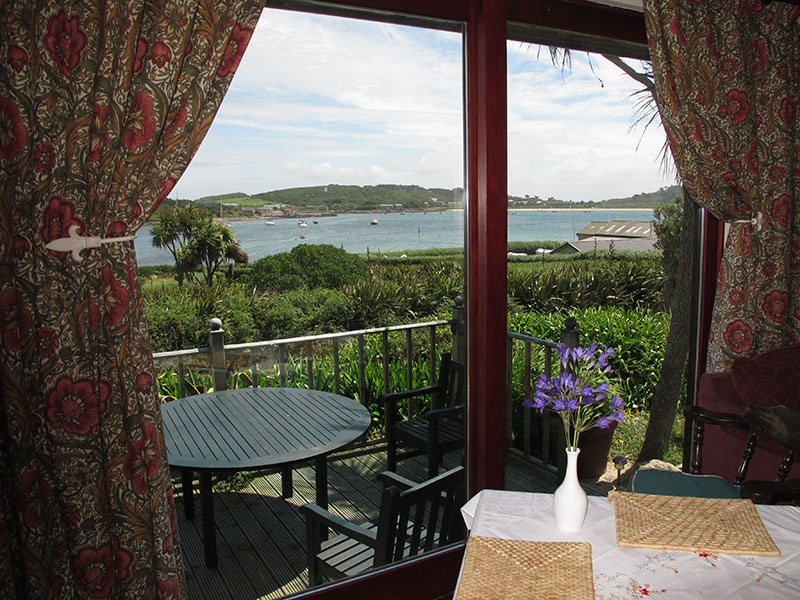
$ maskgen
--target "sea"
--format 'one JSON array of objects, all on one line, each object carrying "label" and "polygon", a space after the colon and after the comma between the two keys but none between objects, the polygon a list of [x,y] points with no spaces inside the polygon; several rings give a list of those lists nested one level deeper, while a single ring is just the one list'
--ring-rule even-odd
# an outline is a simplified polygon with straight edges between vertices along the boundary
[{"label": "sea", "polygon": [[[352,253],[382,254],[388,252],[441,248],[463,247],[465,238],[465,222],[463,209],[439,212],[375,213],[342,214],[304,219],[308,225],[300,228],[298,219],[274,219],[274,224],[268,226],[265,219],[232,221],[228,222],[251,262],[268,255],[289,251],[298,244],[330,244]],[[654,217],[651,209],[576,209],[554,210],[510,210],[508,214],[508,241],[568,241],[577,239],[576,233],[591,221],[629,220],[634,221],[650,221]],[[139,267],[174,263],[168,250],[155,248],[151,243],[150,226],[146,225],[139,230],[135,243]]]}]

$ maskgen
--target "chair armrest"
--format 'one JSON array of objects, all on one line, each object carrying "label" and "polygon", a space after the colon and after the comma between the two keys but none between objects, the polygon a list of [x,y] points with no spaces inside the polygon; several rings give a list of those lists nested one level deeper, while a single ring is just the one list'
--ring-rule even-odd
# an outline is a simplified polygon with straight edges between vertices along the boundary
[{"label": "chair armrest", "polygon": [[463,414],[464,405],[459,405],[455,406],[430,410],[425,414],[425,418],[432,420],[440,420],[447,417],[456,416]]},{"label": "chair armrest", "polygon": [[784,405],[770,406],[751,404],[745,408],[742,419],[749,423],[754,430],[769,437],[796,454],[800,457],[800,413]]},{"label": "chair armrest", "polygon": [[438,391],[439,386],[427,386],[427,387],[411,389],[406,391],[386,394],[380,399],[384,407],[384,414],[386,431],[388,436],[392,436],[392,429],[394,424],[397,420],[397,405],[400,400],[426,395],[430,395]]},{"label": "chair armrest", "polygon": [[418,484],[419,483],[401,476],[391,471],[385,471],[378,474],[377,477],[383,484],[384,489],[385,489],[393,485],[402,491],[404,491]]},{"label": "chair armrest", "polygon": [[309,503],[300,507],[299,510],[308,523],[312,523],[319,526],[326,526],[350,537],[373,548],[376,546],[377,534],[373,531],[369,530],[362,526],[354,524],[332,514],[313,503]]},{"label": "chair armrest", "polygon": [[694,421],[700,421],[716,425],[727,426],[745,430],[751,430],[750,425],[739,415],[706,409],[698,406],[692,406],[685,408],[684,413],[686,419]]},{"label": "chair armrest", "polygon": [[381,400],[383,404],[387,405],[391,403],[395,404],[401,400],[413,397],[432,394],[439,390],[439,386],[428,386],[421,388],[417,388],[401,392],[389,393],[384,395]]}]

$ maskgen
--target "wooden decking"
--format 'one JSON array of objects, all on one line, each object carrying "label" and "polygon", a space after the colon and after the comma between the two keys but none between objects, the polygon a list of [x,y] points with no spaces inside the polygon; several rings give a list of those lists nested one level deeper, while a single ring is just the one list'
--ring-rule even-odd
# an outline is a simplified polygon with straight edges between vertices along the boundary
[{"label": "wooden decking", "polygon": [[[280,497],[280,472],[260,474],[243,488],[234,492],[214,491],[219,565],[217,569],[207,569],[204,565],[199,513],[193,521],[185,520],[181,495],[176,493],[179,533],[183,554],[189,597],[193,600],[252,600],[266,598],[277,598],[306,589],[307,583],[304,523],[297,510],[300,505],[314,501],[314,473],[312,465],[296,468],[294,475],[294,496],[285,500]],[[354,522],[364,522],[376,517],[380,490],[375,475],[386,468],[384,447],[379,446],[364,450],[346,451],[333,456],[329,463],[329,511]],[[507,489],[544,492],[552,491],[556,486],[555,476],[509,455],[506,476]],[[400,462],[399,474],[420,481],[426,478],[426,466],[421,458]],[[592,493],[603,494],[611,487],[606,484],[588,485]],[[447,458],[448,466],[454,466],[458,456]]]}]

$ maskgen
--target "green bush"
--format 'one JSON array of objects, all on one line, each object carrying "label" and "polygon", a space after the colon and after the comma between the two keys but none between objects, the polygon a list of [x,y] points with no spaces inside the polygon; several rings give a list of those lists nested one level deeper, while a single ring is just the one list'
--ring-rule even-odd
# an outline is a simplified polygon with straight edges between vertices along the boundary
[{"label": "green bush", "polygon": [[509,269],[508,292],[515,302],[529,310],[558,312],[574,308],[609,306],[633,308],[641,307],[658,308],[662,307],[662,293],[663,273],[658,258],[654,260],[601,260],[572,262],[548,269],[536,268],[532,262],[530,269],[519,268]]},{"label": "green bush", "polygon": [[300,336],[326,332],[343,331],[348,330],[352,320],[352,306],[347,296],[340,291],[322,288],[314,289],[301,288],[282,292],[265,294],[256,299],[252,307],[252,317],[258,325],[259,339],[266,340]]},{"label": "green bush", "polygon": [[174,275],[175,271],[174,265],[157,265],[153,266],[142,266],[138,268],[138,275],[140,279],[147,279],[154,276]]},{"label": "green bush", "polygon": [[[581,335],[581,345],[596,343],[601,346],[615,347],[616,355],[611,361],[613,372],[613,381],[629,407],[647,410],[658,379],[669,327],[669,318],[668,314],[645,309],[628,309],[619,307],[588,308],[570,311],[568,315],[576,318]],[[544,339],[559,341],[567,313],[558,314],[547,312],[529,312],[509,315],[508,330]],[[542,369],[543,365],[539,362],[534,368]]]},{"label": "green bush", "polygon": [[339,289],[344,285],[358,280],[367,274],[367,263],[363,258],[330,245],[313,245],[301,244],[292,249],[290,253],[281,253],[260,259],[253,264],[247,275],[247,281],[260,290],[284,291],[301,287]]},{"label": "green bush", "polygon": [[195,283],[188,283],[183,286],[164,286],[143,290],[147,319],[154,352],[184,349],[208,345],[208,334],[209,320],[214,317],[222,319],[228,343],[257,341],[259,332],[251,310],[252,295],[248,288],[240,284],[229,284],[218,282],[211,286]]}]

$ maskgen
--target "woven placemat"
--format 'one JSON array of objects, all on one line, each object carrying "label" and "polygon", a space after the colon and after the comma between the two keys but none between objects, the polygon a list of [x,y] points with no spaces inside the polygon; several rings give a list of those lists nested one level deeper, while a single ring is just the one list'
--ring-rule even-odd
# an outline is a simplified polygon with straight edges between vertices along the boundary
[{"label": "woven placemat", "polygon": [[780,552],[767,531],[752,502],[746,499],[725,499],[670,496],[616,492],[613,497],[615,508],[617,542],[619,546],[742,554],[762,556],[779,556]]},{"label": "woven placemat", "polygon": [[468,541],[456,600],[532,600],[536,599],[559,600],[594,600],[594,591],[592,569],[591,545],[587,543],[557,542],[535,542],[471,536]]}]

